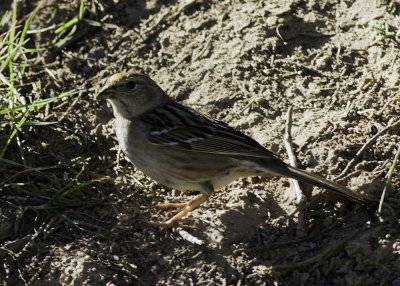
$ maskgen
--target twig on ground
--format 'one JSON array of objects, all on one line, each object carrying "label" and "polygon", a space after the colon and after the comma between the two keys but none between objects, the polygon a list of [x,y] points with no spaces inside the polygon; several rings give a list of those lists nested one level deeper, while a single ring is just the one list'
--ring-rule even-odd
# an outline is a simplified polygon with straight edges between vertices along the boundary
[{"label": "twig on ground", "polygon": [[383,113],[389,105],[393,103],[396,99],[398,102],[400,94],[400,93],[396,93],[398,94],[395,94],[395,96],[389,98],[382,108],[375,113],[378,115],[384,114]]},{"label": "twig on ground", "polygon": [[208,36],[205,41],[206,41],[206,42],[202,48],[197,54],[192,56],[192,58],[191,62],[193,63],[197,61],[198,59],[202,57],[202,56],[209,46],[211,42],[214,35],[212,34]]},{"label": "twig on ground", "polygon": [[19,148],[22,162],[23,162],[23,165],[27,166],[26,160],[25,157],[23,148],[21,142],[19,135],[17,134],[16,136],[17,144]]},{"label": "twig on ground", "polygon": [[400,125],[400,120],[392,124],[390,124],[384,128],[379,132],[369,139],[358,151],[353,159],[349,161],[344,170],[339,175],[334,178],[334,180],[337,180],[343,178],[347,173],[356,163],[360,158],[363,152],[370,146],[381,136],[393,128],[399,125]]},{"label": "twig on ground", "polygon": [[48,222],[43,223],[39,228],[34,234],[30,234],[20,239],[18,239],[12,242],[7,243],[3,245],[0,245],[0,258],[5,258],[8,254],[15,258],[18,258],[30,248],[35,242],[38,237],[41,236],[45,238],[52,232],[55,230],[54,224],[59,221],[59,216],[54,217]]},{"label": "twig on ground", "polygon": [[399,143],[397,152],[393,161],[393,163],[386,177],[387,177],[384,188],[382,192],[382,193],[378,209],[378,213],[381,213],[384,200],[386,192],[389,189],[391,189],[392,185],[391,179],[392,181],[392,176],[394,172],[395,171],[400,158],[400,145]]},{"label": "twig on ground", "polygon": [[3,258],[9,255],[13,257],[17,257],[17,253],[16,252],[20,249],[21,249],[31,240],[33,235],[32,234],[28,234],[22,238],[20,238],[11,242],[6,243],[2,245],[0,245],[0,258]]},{"label": "twig on ground", "polygon": [[80,99],[83,93],[83,90],[81,90],[78,95],[70,105],[64,113],[60,116],[59,121],[59,122],[63,121],[66,115],[70,113],[70,112]]},{"label": "twig on ground", "polygon": [[283,24],[278,24],[276,28],[276,32],[277,36],[281,39],[284,45],[287,45],[287,43],[284,38],[281,34],[279,30],[279,28],[283,26]]},{"label": "twig on ground", "polygon": [[354,171],[346,175],[345,176],[338,179],[335,179],[335,181],[339,183],[339,182],[343,182],[350,178],[351,178],[355,177],[361,173],[361,170],[357,170],[355,171]]},{"label": "twig on ground", "polygon": [[204,240],[202,240],[192,235],[181,227],[178,227],[174,229],[175,233],[182,237],[185,240],[193,244],[199,245],[203,245],[204,244]]},{"label": "twig on ground", "polygon": [[185,55],[178,60],[175,64],[171,66],[171,70],[173,70],[177,67],[184,61],[190,57],[190,54],[187,54]]},{"label": "twig on ground", "polygon": [[56,222],[60,222],[60,218],[59,216],[55,216],[48,221],[50,222],[44,222],[34,234],[32,234],[31,238],[25,245],[17,254],[16,252],[16,257],[21,257],[35,242],[41,235],[44,239],[54,231],[57,228],[52,226],[56,224]]},{"label": "twig on ground", "polygon": [[[293,149],[291,132],[292,122],[292,107],[289,107],[287,113],[285,129],[284,142],[286,150],[289,160],[289,164],[294,167],[297,167],[297,164],[295,155]],[[289,179],[290,183],[290,184],[296,195],[296,199],[298,205],[301,201],[303,196],[302,191],[301,189],[298,181],[294,179]]]},{"label": "twig on ground", "polygon": [[[289,180],[291,187],[294,191],[296,196],[296,201],[298,205],[299,210],[297,230],[297,235],[302,236],[306,234],[305,222],[304,215],[304,197],[298,181],[294,179],[290,178]],[[284,140],[285,147],[289,158],[289,164],[294,167],[298,167],[297,166],[296,158],[293,149],[292,138],[291,134],[292,120],[292,106],[290,106],[287,112]]]}]

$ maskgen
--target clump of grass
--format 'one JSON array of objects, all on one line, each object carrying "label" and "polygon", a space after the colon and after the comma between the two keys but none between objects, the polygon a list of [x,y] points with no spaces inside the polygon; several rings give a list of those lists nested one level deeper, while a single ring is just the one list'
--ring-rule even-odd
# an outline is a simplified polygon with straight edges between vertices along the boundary
[{"label": "clump of grass", "polygon": [[[26,97],[20,92],[19,87],[24,86],[25,73],[29,72],[35,58],[39,54],[41,50],[28,48],[27,45],[30,40],[27,36],[33,19],[37,13],[37,8],[29,14],[25,21],[24,25],[20,26],[17,21],[17,1],[14,1],[11,17],[11,27],[3,36],[0,46],[0,71],[1,91],[3,94],[0,104],[1,132],[7,134],[2,138],[6,138],[5,142],[1,142],[0,151],[0,160],[3,159],[8,147],[12,141],[16,139],[21,149],[21,147],[18,134],[24,126],[41,125],[50,124],[54,122],[44,122],[31,120],[31,114],[36,112],[40,109],[53,102],[59,101],[77,93],[76,91],[65,92],[56,97],[27,102]],[[2,18],[3,25],[9,13],[5,13]],[[6,133],[5,127],[9,127]]]},{"label": "clump of grass", "polygon": [[[0,47],[0,57],[1,61],[0,70],[0,79],[2,83],[2,89],[5,94],[3,96],[0,107],[0,112],[5,119],[2,123],[2,128],[9,124],[11,128],[6,141],[4,142],[0,152],[0,159],[3,158],[8,146],[15,137],[18,137],[17,133],[27,120],[30,112],[30,110],[25,108],[22,110],[16,110],[16,99],[22,97],[15,86],[24,74],[25,68],[28,64],[27,52],[25,46],[29,40],[26,38],[30,25],[35,14],[36,10],[31,13],[27,19],[23,28],[22,31],[18,31],[19,26],[17,24],[17,6],[16,1],[14,1],[12,14],[11,15],[11,28],[4,35]],[[17,63],[15,62],[22,59],[23,69],[19,69]],[[4,23],[8,13],[6,13],[2,18],[2,23]],[[3,75],[4,72],[8,72],[8,76]]]},{"label": "clump of grass", "polygon": [[52,44],[58,48],[61,48],[67,44],[72,39],[78,28],[78,24],[83,20],[85,10],[84,1],[82,0],[80,2],[79,8],[78,15],[73,18],[65,23],[63,24],[58,28],[54,32],[56,36],[53,41]]},{"label": "clump of grass", "polygon": [[[12,12],[5,12],[0,21],[0,27],[9,22],[9,30],[0,36],[0,149],[0,171],[4,176],[0,176],[0,194],[8,194],[0,198],[0,203],[9,198],[8,205],[21,201],[21,195],[26,198],[23,202],[29,202],[38,209],[49,208],[56,208],[79,205],[80,201],[75,195],[98,180],[80,180],[87,162],[80,162],[81,169],[76,175],[69,178],[55,171],[59,166],[32,167],[25,159],[25,153],[27,149],[20,137],[30,128],[37,128],[58,122],[44,120],[40,113],[45,109],[51,112],[51,106],[58,102],[67,100],[72,97],[82,93],[82,90],[70,90],[53,97],[43,98],[40,91],[41,83],[39,79],[34,82],[28,81],[28,77],[37,67],[37,60],[45,49],[35,48],[30,37],[30,30],[32,22],[38,11],[38,7],[20,20],[18,20],[17,1],[13,1]],[[78,15],[70,21],[62,24],[54,31],[55,36],[50,46],[46,48],[59,47],[73,35],[84,15],[84,4],[81,0]],[[25,96],[26,90],[33,86],[29,93],[35,96]],[[46,180],[37,179],[34,174],[41,174]],[[14,147],[11,153],[10,146]],[[16,148],[20,152],[15,152]]]}]

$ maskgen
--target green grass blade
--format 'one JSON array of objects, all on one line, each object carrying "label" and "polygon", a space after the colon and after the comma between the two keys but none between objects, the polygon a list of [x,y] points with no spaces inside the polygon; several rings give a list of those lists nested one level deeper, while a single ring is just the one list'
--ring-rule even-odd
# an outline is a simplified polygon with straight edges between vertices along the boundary
[{"label": "green grass blade", "polygon": [[[79,93],[81,91],[76,90],[72,90],[72,91],[65,92],[55,97],[47,98],[46,99],[38,100],[32,103],[16,106],[15,106],[14,110],[17,111],[22,111],[28,108],[30,108],[33,110],[38,110],[45,106],[46,105],[59,100],[73,96]],[[0,110],[0,116],[3,116],[10,113],[11,112],[10,108],[3,108],[5,109]]]},{"label": "green grass blade", "polygon": [[58,34],[62,32],[79,23],[80,21],[81,20],[77,17],[75,17],[69,21],[62,26],[55,30],[55,34]]},{"label": "green grass blade", "polygon": [[31,13],[30,15],[25,22],[25,24],[19,40],[19,42],[20,44],[24,42],[29,29],[33,19],[36,14],[39,7],[38,5]]},{"label": "green grass blade", "polygon": [[80,20],[82,20],[84,15],[85,9],[84,4],[84,0],[81,0],[80,3],[79,11],[79,15],[78,16]]},{"label": "green grass blade", "polygon": [[24,124],[28,117],[30,112],[30,110],[27,110],[23,116],[20,121],[15,127],[11,134],[7,140],[0,154],[0,159],[4,157],[5,151],[6,153],[7,148],[13,139]]}]

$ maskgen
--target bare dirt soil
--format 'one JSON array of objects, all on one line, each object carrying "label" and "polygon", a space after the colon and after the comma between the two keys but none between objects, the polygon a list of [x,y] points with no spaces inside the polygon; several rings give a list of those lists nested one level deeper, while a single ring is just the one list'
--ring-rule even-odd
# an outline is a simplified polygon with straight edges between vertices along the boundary
[{"label": "bare dirt soil", "polygon": [[[175,99],[214,118],[225,121],[249,135],[274,152],[286,159],[283,137],[286,111],[293,106],[293,139],[299,166],[332,179],[340,173],[365,142],[389,125],[399,120],[400,110],[400,35],[400,2],[393,0],[355,0],[329,1],[297,0],[275,1],[204,0],[192,1],[155,0],[143,1],[94,0],[85,2],[85,15],[75,34],[59,47],[43,52],[38,59],[36,70],[27,75],[32,82],[41,81],[41,98],[47,98],[75,88],[88,90],[66,101],[52,105],[37,118],[58,123],[39,127],[27,127],[21,131],[25,158],[29,166],[40,168],[31,174],[3,172],[4,176],[26,177],[30,185],[0,192],[0,285],[400,285],[400,178],[398,170],[393,177],[393,188],[388,191],[382,213],[377,214],[377,205],[362,206],[315,188],[304,209],[306,235],[299,235],[297,205],[287,179],[243,178],[225,188],[184,220],[195,228],[189,232],[206,242],[202,246],[191,244],[173,232],[148,225],[146,221],[163,221],[172,215],[155,207],[156,203],[187,201],[195,194],[167,189],[148,178],[119,155],[113,129],[113,116],[110,106],[96,99],[96,91],[106,77],[116,72],[133,69],[149,75]],[[370,196],[378,203],[400,139],[400,125],[382,133],[364,152],[340,182]],[[31,28],[40,29],[64,22],[77,14],[79,1],[45,0],[40,2],[21,1],[20,18],[41,4]],[[71,185],[81,182],[78,190],[73,189],[62,203],[38,204],[50,183],[56,189]],[[54,29],[31,35],[31,46],[44,47],[55,38]],[[20,162],[20,149],[13,142],[5,157]],[[34,100],[31,85],[23,91],[28,100]],[[6,0],[1,9],[11,9]],[[376,29],[386,24],[387,30]],[[309,194],[311,187],[303,186]]]}]

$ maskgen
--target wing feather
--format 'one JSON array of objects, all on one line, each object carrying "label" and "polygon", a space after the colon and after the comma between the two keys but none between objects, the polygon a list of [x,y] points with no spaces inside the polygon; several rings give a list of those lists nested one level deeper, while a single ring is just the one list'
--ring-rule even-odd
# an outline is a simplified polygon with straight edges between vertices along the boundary
[{"label": "wing feather", "polygon": [[253,139],[239,131],[235,130],[224,122],[210,119],[203,115],[195,111],[189,109],[175,102],[171,102],[163,106],[150,111],[142,115],[140,119],[152,127],[148,135],[148,140],[153,144],[164,146],[168,146],[172,148],[199,152],[225,155],[258,157],[262,158],[275,156],[273,153],[263,147]]}]

